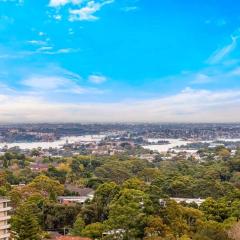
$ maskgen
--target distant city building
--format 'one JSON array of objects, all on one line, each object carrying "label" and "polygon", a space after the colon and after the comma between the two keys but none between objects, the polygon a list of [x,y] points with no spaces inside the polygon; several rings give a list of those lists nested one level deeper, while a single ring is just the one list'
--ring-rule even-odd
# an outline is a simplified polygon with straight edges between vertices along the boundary
[{"label": "distant city building", "polygon": [[9,212],[11,209],[11,207],[9,205],[10,200],[9,200],[5,198],[0,197],[0,240],[8,240],[10,239],[10,235],[9,228],[10,230],[9,218],[10,220]]}]

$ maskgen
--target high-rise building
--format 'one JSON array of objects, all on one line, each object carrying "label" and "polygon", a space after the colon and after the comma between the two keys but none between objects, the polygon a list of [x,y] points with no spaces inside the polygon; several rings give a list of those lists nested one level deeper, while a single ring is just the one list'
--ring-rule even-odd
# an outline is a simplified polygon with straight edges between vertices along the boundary
[{"label": "high-rise building", "polygon": [[9,229],[10,229],[9,221],[10,217],[9,212],[11,209],[11,207],[9,205],[10,200],[5,198],[0,197],[0,240],[9,240],[10,238],[10,233]]}]

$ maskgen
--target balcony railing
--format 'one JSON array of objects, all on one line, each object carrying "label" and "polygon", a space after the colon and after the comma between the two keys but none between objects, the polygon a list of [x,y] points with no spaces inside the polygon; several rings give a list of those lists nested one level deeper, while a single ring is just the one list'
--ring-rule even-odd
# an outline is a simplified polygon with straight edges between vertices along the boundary
[{"label": "balcony railing", "polygon": [[0,207],[0,212],[10,211],[12,208],[10,207]]},{"label": "balcony railing", "polygon": [[0,240],[7,238],[11,237],[10,236],[10,233],[6,233],[4,234],[0,234]]},{"label": "balcony railing", "polygon": [[0,221],[3,221],[8,220],[12,217],[8,216],[2,216],[1,218],[0,216]]},{"label": "balcony railing", "polygon": [[10,224],[3,224],[5,225],[0,225],[0,230],[9,229],[10,228]]}]

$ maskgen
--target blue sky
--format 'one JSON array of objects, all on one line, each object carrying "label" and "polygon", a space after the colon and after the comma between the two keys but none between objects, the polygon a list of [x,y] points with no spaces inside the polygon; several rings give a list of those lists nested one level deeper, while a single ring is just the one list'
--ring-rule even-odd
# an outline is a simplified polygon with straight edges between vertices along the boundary
[{"label": "blue sky", "polygon": [[239,46],[240,28],[239,0],[160,0],[0,0],[0,122],[48,122],[97,121],[106,122],[110,121],[155,122],[240,122],[240,114],[235,113],[240,110],[240,50]]}]

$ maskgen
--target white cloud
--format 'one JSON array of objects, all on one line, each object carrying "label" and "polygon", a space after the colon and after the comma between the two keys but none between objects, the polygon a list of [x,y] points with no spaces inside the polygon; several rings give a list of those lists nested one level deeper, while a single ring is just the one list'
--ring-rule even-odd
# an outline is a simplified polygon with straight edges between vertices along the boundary
[{"label": "white cloud", "polygon": [[0,4],[2,2],[9,2],[18,3],[16,4],[22,5],[24,2],[24,0],[0,0]]},{"label": "white cloud", "polygon": [[78,121],[86,122],[240,122],[240,115],[235,113],[240,112],[240,90],[213,91],[201,90],[195,90],[188,88],[175,95],[156,99],[139,101],[111,103],[80,103],[76,104],[68,103],[56,103],[47,101],[42,98],[30,96],[20,96],[0,95],[0,122],[80,122]]},{"label": "white cloud", "polygon": [[192,77],[194,78],[192,82],[192,83],[197,84],[202,84],[212,82],[213,79],[206,74],[202,73],[198,73],[194,76]]},{"label": "white cloud", "polygon": [[37,34],[40,36],[43,36],[47,34],[41,31]]},{"label": "white cloud", "polygon": [[[30,93],[34,95],[43,96],[49,97],[52,93],[56,93],[59,97],[58,93],[62,93],[61,97],[64,96],[69,98],[69,94],[94,94],[94,95],[103,93],[103,90],[99,90],[95,88],[86,87],[80,86],[83,81],[82,77],[79,75],[62,68],[55,64],[51,64],[41,68],[29,69],[22,69],[20,75],[22,74],[20,83],[21,85],[21,91],[19,91],[19,94],[26,93],[26,94]],[[0,86],[0,94],[1,92],[1,83]]]},{"label": "white cloud", "polygon": [[70,3],[72,4],[76,4],[75,5],[79,4],[83,2],[83,0],[50,0],[49,6],[54,7],[60,7]]},{"label": "white cloud", "polygon": [[[66,5],[70,4],[74,6],[76,8],[68,10],[70,14],[69,19],[71,21],[94,21],[98,19],[98,17],[94,14],[99,11],[100,11],[103,6],[114,2],[114,0],[50,0],[49,5],[50,7],[59,8],[63,7]],[[53,16],[56,20],[61,20],[61,15],[58,14]]]},{"label": "white cloud", "polygon": [[33,88],[39,90],[54,90],[60,87],[63,87],[70,82],[66,79],[62,77],[54,76],[48,76],[34,75],[22,81],[22,84],[28,87]]},{"label": "white cloud", "polygon": [[86,6],[83,7],[79,9],[72,9],[69,11],[70,13],[69,21],[94,21],[98,19],[98,17],[94,15],[97,12],[101,9],[104,5],[109,4],[114,2],[114,0],[106,0],[102,2],[90,1],[87,2]]},{"label": "white cloud", "polygon": [[76,53],[80,51],[80,49],[79,48],[73,49],[75,48],[62,48],[56,49],[49,45],[42,45],[41,47],[40,43],[36,43],[38,42],[34,43],[29,43],[36,46],[39,47],[34,50],[21,51],[9,52],[4,53],[0,54],[0,59],[14,59],[30,57],[30,56],[42,54],[43,55],[54,55],[63,54]]},{"label": "white cloud", "polygon": [[108,78],[102,75],[90,75],[88,78],[89,81],[96,84],[100,84],[106,81],[107,79]]},{"label": "white cloud", "polygon": [[53,49],[53,47],[49,46],[45,46],[47,47],[42,47],[37,49],[37,50],[32,52],[32,54],[40,54],[53,55],[62,54],[75,53],[80,51],[80,49],[67,48]]},{"label": "white cloud", "polygon": [[47,43],[46,41],[38,40],[30,40],[26,42],[33,45],[41,45],[39,46],[44,45],[48,44]]},{"label": "white cloud", "polygon": [[4,84],[0,82],[0,94],[2,92],[6,94],[9,93],[7,94],[11,94],[16,93],[16,91],[8,86],[9,85]]},{"label": "white cloud", "polygon": [[78,94],[82,94],[88,91],[88,90],[83,88],[78,84],[76,80],[81,80],[80,76],[73,75],[69,75],[65,74],[67,76],[61,75],[46,76],[44,75],[33,75],[25,79],[21,82],[21,84],[28,88],[33,92],[44,92],[45,94],[50,91],[59,92],[71,93]]},{"label": "white cloud", "polygon": [[60,21],[62,18],[62,16],[58,14],[56,15],[55,15],[52,17],[56,20]]}]

